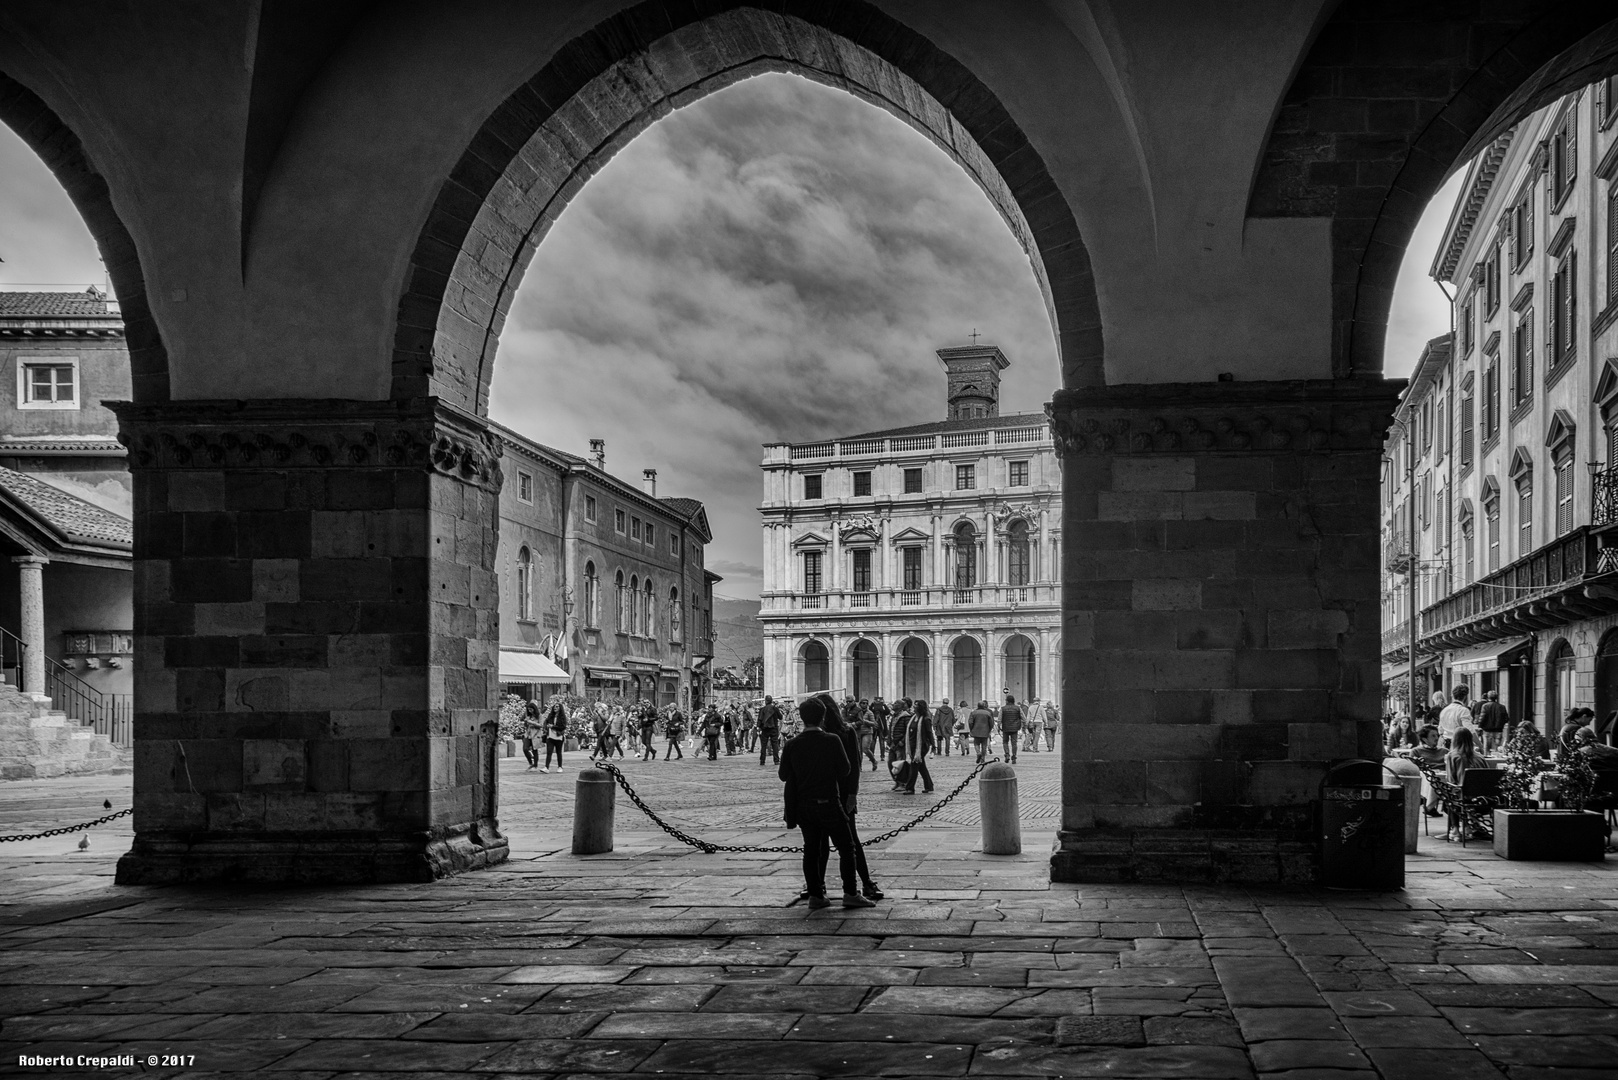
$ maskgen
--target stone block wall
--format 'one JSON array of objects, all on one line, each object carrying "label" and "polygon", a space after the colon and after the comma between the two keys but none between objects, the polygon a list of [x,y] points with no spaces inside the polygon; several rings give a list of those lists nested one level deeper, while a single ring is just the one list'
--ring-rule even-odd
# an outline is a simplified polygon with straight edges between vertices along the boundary
[{"label": "stone block wall", "polygon": [[1125,386],[1059,393],[1050,410],[1064,469],[1064,813],[1052,874],[1058,880],[1312,881],[1315,871],[1312,800],[1330,761],[1379,756],[1378,507],[1381,445],[1399,386],[1378,381]]},{"label": "stone block wall", "polygon": [[135,845],[119,864],[120,882],[238,879],[323,882],[421,880],[502,860],[507,846],[496,825],[497,580],[495,570],[499,450],[481,421],[430,400],[412,402],[276,401],[116,405],[135,483]]}]

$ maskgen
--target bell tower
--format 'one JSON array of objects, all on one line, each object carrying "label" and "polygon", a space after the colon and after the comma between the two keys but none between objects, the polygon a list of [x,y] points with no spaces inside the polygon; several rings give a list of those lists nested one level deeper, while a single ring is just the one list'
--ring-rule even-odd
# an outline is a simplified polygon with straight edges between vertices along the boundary
[{"label": "bell tower", "polygon": [[998,416],[1000,372],[1009,366],[1009,361],[997,346],[987,343],[939,349],[937,355],[947,374],[947,418],[951,420]]}]

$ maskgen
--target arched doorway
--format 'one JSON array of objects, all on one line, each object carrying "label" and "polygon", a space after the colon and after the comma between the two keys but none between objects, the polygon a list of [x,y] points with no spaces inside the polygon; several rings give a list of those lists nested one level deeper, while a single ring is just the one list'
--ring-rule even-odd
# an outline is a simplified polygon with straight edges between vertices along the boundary
[{"label": "arched doorway", "polygon": [[850,676],[848,690],[857,699],[867,699],[880,694],[880,658],[877,646],[866,638],[855,642],[849,651]]},{"label": "arched doorway", "polygon": [[1609,742],[1618,737],[1612,725],[1606,725],[1607,717],[1618,708],[1618,628],[1607,632],[1602,638],[1597,652],[1595,668],[1595,707],[1598,722],[1607,733]]},{"label": "arched doorway", "polygon": [[1549,651],[1546,663],[1546,709],[1545,732],[1548,736],[1554,736],[1566,714],[1575,704],[1574,678],[1575,656],[1572,646],[1566,639],[1559,639]]},{"label": "arched doorway", "polygon": [[809,641],[801,648],[800,657],[802,669],[801,692],[808,694],[830,690],[829,653],[824,643],[817,641]]},{"label": "arched doorway", "polygon": [[983,658],[982,647],[975,637],[962,635],[953,642],[951,648],[952,667],[951,672],[951,699],[956,702],[965,701],[971,706],[984,697],[983,678]]},{"label": "arched doorway", "polygon": [[1026,703],[1037,691],[1037,653],[1032,642],[1025,635],[1017,634],[1007,639],[1004,648],[1004,687],[1021,703]]},{"label": "arched doorway", "polygon": [[920,638],[906,638],[900,649],[900,664],[901,670],[900,695],[912,699],[926,699],[928,692],[930,673],[930,657],[927,645]]}]

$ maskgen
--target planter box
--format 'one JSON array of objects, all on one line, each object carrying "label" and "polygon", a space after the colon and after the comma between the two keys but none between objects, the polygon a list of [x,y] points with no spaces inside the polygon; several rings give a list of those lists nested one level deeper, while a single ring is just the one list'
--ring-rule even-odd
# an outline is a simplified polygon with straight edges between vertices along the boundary
[{"label": "planter box", "polygon": [[564,741],[564,750],[567,752],[575,752],[579,750],[579,742],[576,738],[570,737]]},{"label": "planter box", "polygon": [[510,758],[516,756],[516,741],[507,739],[504,742],[505,757]]},{"label": "planter box", "polygon": [[1528,861],[1603,861],[1606,842],[1606,823],[1602,814],[1587,811],[1549,810],[1516,811],[1496,810],[1493,815],[1495,853],[1505,859]]}]

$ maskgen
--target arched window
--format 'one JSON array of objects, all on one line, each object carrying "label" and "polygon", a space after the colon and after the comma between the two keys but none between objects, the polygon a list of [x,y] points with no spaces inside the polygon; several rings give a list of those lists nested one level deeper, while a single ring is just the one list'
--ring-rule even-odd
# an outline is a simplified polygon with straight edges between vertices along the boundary
[{"label": "arched window", "polygon": [[653,583],[649,578],[645,583],[644,590],[643,633],[645,637],[656,637],[655,595]]},{"label": "arched window", "polygon": [[850,650],[851,683],[850,688],[855,699],[866,699],[880,693],[880,665],[878,647],[868,639],[860,639],[854,643]]},{"label": "arched window", "polygon": [[951,646],[951,697],[957,701],[967,701],[971,706],[984,697],[982,651],[980,644],[974,637],[963,636],[956,639]]},{"label": "arched window", "polygon": [[1037,669],[1037,653],[1032,641],[1024,635],[1016,634],[1006,640],[1004,648],[1004,675],[1003,686],[1022,704],[1038,695]]},{"label": "arched window", "polygon": [[625,627],[625,632],[631,635],[639,634],[641,626],[641,601],[638,575],[631,575],[628,587],[628,609]]},{"label": "arched window", "polygon": [[968,589],[974,587],[978,580],[977,557],[977,536],[975,528],[970,522],[963,522],[954,530],[954,538],[956,573],[955,588],[960,589]]},{"label": "arched window", "polygon": [[592,628],[599,627],[599,591],[600,583],[594,563],[590,561],[585,566],[583,612],[585,625]]},{"label": "arched window", "polygon": [[1014,587],[1028,586],[1031,579],[1031,554],[1028,523],[1019,519],[1011,524],[1008,535],[1008,584]]},{"label": "arched window", "polygon": [[679,599],[678,588],[670,589],[669,603],[670,635],[671,642],[683,642],[682,629],[682,611]]},{"label": "arched window", "polygon": [[911,637],[905,640],[900,649],[901,669],[901,693],[906,697],[925,700],[929,695],[930,668],[928,647],[920,638]]},{"label": "arched window", "polygon": [[529,549],[524,545],[518,552],[516,575],[517,603],[517,616],[519,620],[528,621],[533,619],[532,591],[533,587],[533,560]]},{"label": "arched window", "polygon": [[801,653],[803,668],[803,693],[815,693],[829,690],[829,652],[823,643],[816,641],[809,641],[803,647]]},{"label": "arched window", "polygon": [[616,574],[616,591],[617,611],[616,632],[621,633],[627,633],[630,625],[629,598],[625,585],[624,573],[620,570]]}]

